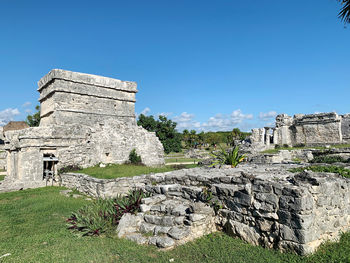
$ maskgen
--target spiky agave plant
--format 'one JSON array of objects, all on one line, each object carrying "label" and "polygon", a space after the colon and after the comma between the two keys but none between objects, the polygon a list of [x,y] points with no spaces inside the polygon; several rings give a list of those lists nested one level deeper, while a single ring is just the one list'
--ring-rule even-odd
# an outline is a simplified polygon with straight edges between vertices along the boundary
[{"label": "spiky agave plant", "polygon": [[129,192],[127,196],[118,196],[113,199],[97,199],[90,204],[85,206],[76,212],[73,213],[67,220],[67,224],[68,228],[80,236],[97,235],[110,231],[117,225],[118,225],[121,218],[125,213],[130,213],[134,214],[138,212],[141,203],[141,199],[150,196],[141,190],[136,189]]},{"label": "spiky agave plant", "polygon": [[228,151],[224,150],[226,149],[221,148],[219,152],[212,152],[211,154],[214,158],[215,159],[211,166],[222,165],[226,164],[227,165],[231,165],[231,167],[236,167],[239,163],[243,162],[243,160],[247,157],[244,155],[240,155],[239,152],[239,148],[240,147],[236,146],[234,148]]}]

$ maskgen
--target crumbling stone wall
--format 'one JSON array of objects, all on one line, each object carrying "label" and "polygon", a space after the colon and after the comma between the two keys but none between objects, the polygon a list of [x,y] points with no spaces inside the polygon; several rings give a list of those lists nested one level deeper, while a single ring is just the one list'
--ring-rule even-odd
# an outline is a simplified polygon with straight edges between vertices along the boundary
[{"label": "crumbling stone wall", "polygon": [[144,189],[154,195],[164,195],[170,197],[182,198],[189,201],[203,201],[201,197],[204,189],[209,189],[223,206],[218,212],[216,222],[228,232],[243,239],[250,243],[267,247],[304,254],[312,253],[323,241],[337,238],[342,231],[348,231],[350,227],[350,193],[348,189],[350,185],[350,180],[334,174],[312,173],[293,174],[287,171],[285,166],[281,165],[267,166],[255,166],[243,165],[239,168],[216,169],[200,168],[189,169],[163,173],[108,180],[97,179],[81,174],[61,174],[62,185],[73,188],[96,197],[111,197],[122,194],[135,187]]},{"label": "crumbling stone wall", "polygon": [[[252,129],[251,139],[253,146],[258,149],[263,149],[272,148],[276,145],[282,146],[286,145],[290,146],[307,145],[315,146],[315,145],[338,144],[350,142],[350,115],[339,115],[334,112],[329,113],[310,114],[308,115],[302,114],[297,114],[292,117],[285,114],[281,114],[276,117],[276,121],[275,128]],[[270,129],[272,129],[272,140],[270,133]]]},{"label": "crumbling stone wall", "polygon": [[163,147],[155,133],[149,132],[136,124],[134,108],[136,90],[136,83],[92,75],[61,70],[52,70],[38,82],[39,87],[41,107],[41,119],[40,126],[17,131],[10,131],[6,132],[7,169],[8,175],[5,180],[11,188],[17,184],[26,187],[32,187],[45,185],[44,174],[44,162],[45,156],[51,156],[56,160],[54,165],[55,173],[62,167],[73,165],[83,167],[93,166],[99,163],[116,163],[120,164],[128,161],[129,153],[133,148],[140,155],[143,163],[149,166],[156,166],[164,164],[164,156]]}]

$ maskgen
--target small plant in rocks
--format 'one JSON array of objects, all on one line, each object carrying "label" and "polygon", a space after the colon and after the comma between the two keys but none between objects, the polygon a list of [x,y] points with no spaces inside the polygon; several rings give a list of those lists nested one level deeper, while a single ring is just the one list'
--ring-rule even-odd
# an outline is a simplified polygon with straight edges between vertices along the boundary
[{"label": "small plant in rocks", "polygon": [[214,159],[213,164],[212,162],[211,166],[231,165],[231,167],[236,167],[239,163],[243,162],[246,157],[245,155],[240,155],[239,152],[239,148],[240,147],[236,146],[235,147],[228,151],[222,148],[217,152],[212,152],[211,155]]},{"label": "small plant in rocks", "polygon": [[75,212],[66,220],[68,229],[72,230],[75,233],[80,236],[97,236],[110,231],[118,225],[121,218],[126,213],[136,214],[139,210],[142,198],[149,197],[149,194],[138,189],[130,191],[127,196],[118,196],[113,199],[97,199],[90,204],[85,206],[76,212]]},{"label": "small plant in rocks", "polygon": [[198,197],[198,201],[201,201],[205,203],[209,204],[209,206],[213,208],[215,213],[216,214],[217,214],[219,210],[223,208],[223,206],[217,198],[214,198],[212,191],[206,187],[204,187],[202,191],[199,195]]}]

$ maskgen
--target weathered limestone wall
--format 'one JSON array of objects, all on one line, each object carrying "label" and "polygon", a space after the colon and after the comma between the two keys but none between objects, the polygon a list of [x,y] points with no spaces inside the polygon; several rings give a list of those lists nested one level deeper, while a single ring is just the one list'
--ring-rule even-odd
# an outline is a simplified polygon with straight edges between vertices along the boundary
[{"label": "weathered limestone wall", "polygon": [[0,169],[5,170],[6,170],[7,164],[7,158],[6,160],[7,155],[5,150],[3,150],[0,146]]},{"label": "weathered limestone wall", "polygon": [[302,144],[309,145],[324,144],[337,144],[342,142],[341,123],[341,118],[338,114],[334,113],[320,113],[322,114],[302,115],[295,115],[291,129],[293,130],[293,136],[292,145]]},{"label": "weathered limestone wall", "polygon": [[84,167],[94,166],[99,163],[123,163],[127,161],[131,150],[135,148],[137,153],[141,156],[143,164],[154,166],[162,165],[164,162],[162,145],[154,133],[150,133],[141,127],[134,125],[129,125],[123,122],[114,121],[106,123],[101,126],[89,127],[82,125],[75,125],[42,127],[30,128],[25,130],[8,132],[6,135],[11,143],[6,146],[9,153],[7,158],[8,172],[8,176],[15,181],[38,181],[39,185],[42,185],[43,175],[43,155],[50,153],[58,158],[57,169],[72,165]]},{"label": "weathered limestone wall", "polygon": [[334,112],[329,113],[310,114],[308,115],[302,114],[296,114],[293,118],[285,114],[281,114],[276,117],[276,123],[275,128],[272,128],[272,144],[267,138],[271,136],[266,132],[268,128],[262,129],[253,129],[252,132],[251,141],[253,146],[266,149],[271,148],[275,145],[283,146],[286,145],[290,146],[307,145],[315,146],[316,145],[339,144],[350,142],[350,114],[340,115]]},{"label": "weathered limestone wall", "polygon": [[40,126],[45,126],[55,124],[61,125],[74,124],[81,124],[88,125],[108,119],[118,119],[129,123],[135,121],[135,112],[134,105],[136,101],[134,96],[137,92],[137,86],[135,82],[123,81],[105,77],[56,69],[53,69],[38,82],[40,95],[39,100],[41,104],[41,121]]},{"label": "weathered limestone wall", "polygon": [[341,127],[342,136],[343,142],[345,142],[349,143],[350,141],[350,114],[347,114],[342,116]]},{"label": "weathered limestone wall", "polygon": [[[44,171],[44,158],[46,167],[46,174],[56,172],[51,170],[73,165],[83,167],[93,166],[99,163],[115,163],[120,164],[128,161],[129,154],[133,148],[141,156],[143,164],[150,166],[158,166],[164,164],[164,154],[163,147],[155,133],[149,132],[136,124],[134,107],[137,88],[136,83],[93,75],[54,69],[41,79],[38,84],[40,93],[41,113],[41,121],[39,127],[6,132],[7,169],[8,174],[6,180],[11,188],[21,184],[24,188],[43,185]],[[55,161],[47,161],[50,155]]]},{"label": "weathered limestone wall", "polygon": [[171,172],[110,180],[95,179],[85,175],[77,174],[61,174],[62,185],[73,188],[96,197],[110,197],[125,193],[130,189],[137,187],[152,193],[181,198],[200,201],[204,189],[209,189],[223,205],[223,209],[219,210],[217,221],[227,232],[239,237],[250,243],[278,249],[285,251],[294,251],[300,254],[307,254],[312,252],[325,240],[337,238],[341,231],[348,231],[350,227],[350,193],[348,189],[350,185],[350,180],[333,174],[307,173],[297,175],[289,173],[284,166],[261,166],[220,169],[196,168]]}]

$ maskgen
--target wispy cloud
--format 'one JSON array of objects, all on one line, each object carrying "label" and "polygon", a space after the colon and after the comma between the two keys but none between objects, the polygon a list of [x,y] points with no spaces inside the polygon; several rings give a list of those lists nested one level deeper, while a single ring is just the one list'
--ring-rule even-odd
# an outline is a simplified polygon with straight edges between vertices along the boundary
[{"label": "wispy cloud", "polygon": [[270,111],[265,113],[261,112],[259,114],[259,119],[262,121],[270,121],[270,120],[275,118],[277,116],[277,112],[275,111]]},{"label": "wispy cloud", "polygon": [[20,113],[18,109],[17,108],[13,109],[11,108],[10,108],[0,111],[0,126],[6,125],[8,122],[13,120],[16,115],[17,117]]},{"label": "wispy cloud", "polygon": [[148,107],[146,107],[142,112],[141,110],[140,116],[141,114],[146,115],[150,112],[151,112],[151,109]]},{"label": "wispy cloud", "polygon": [[199,129],[200,127],[200,122],[194,120],[195,116],[196,115],[185,112],[184,112],[179,115],[180,116],[176,116],[172,119],[177,123],[177,130],[181,131],[185,129],[191,130],[194,129]]},{"label": "wispy cloud", "polygon": [[254,115],[250,114],[244,114],[240,109],[236,109],[238,110],[234,110],[231,114],[224,114],[220,113],[215,115],[215,116],[209,118],[209,120],[201,125],[201,126],[204,130],[219,131],[225,131],[230,130],[236,127],[242,126],[243,123],[247,120],[252,120]]},{"label": "wispy cloud", "polygon": [[31,106],[31,102],[27,101],[29,102],[25,102],[22,106],[23,108],[27,108],[27,107]]},{"label": "wispy cloud", "polygon": [[173,121],[177,122],[177,128],[180,132],[185,129],[191,130],[192,129],[199,131],[226,131],[231,130],[236,127],[239,127],[244,129],[248,129],[252,126],[245,121],[254,119],[252,114],[244,114],[240,109],[236,109],[230,114],[225,114],[219,113],[214,116],[209,118],[208,121],[201,123],[195,120],[195,115],[190,113],[184,112],[179,115],[174,117]]}]

